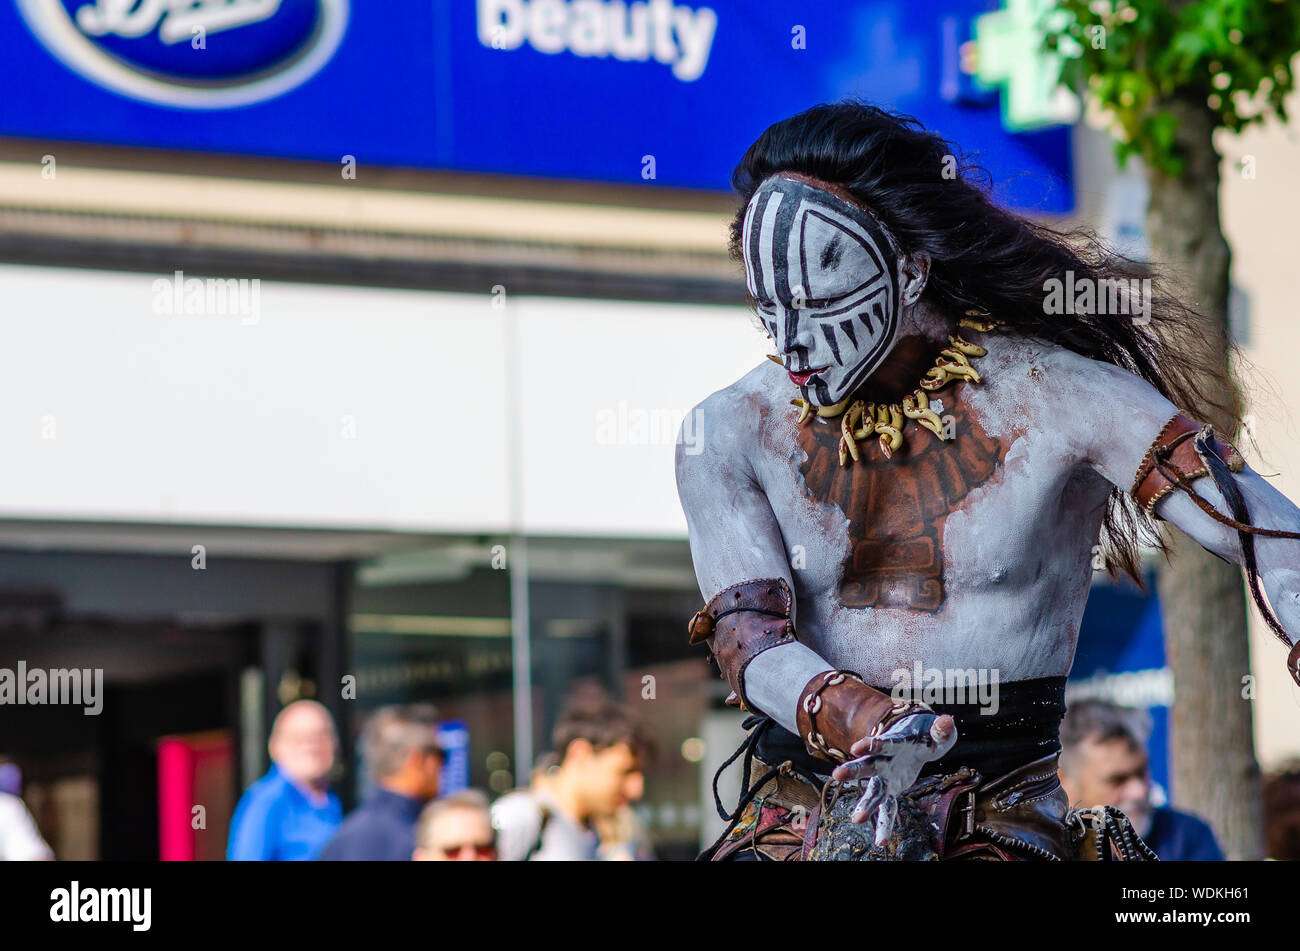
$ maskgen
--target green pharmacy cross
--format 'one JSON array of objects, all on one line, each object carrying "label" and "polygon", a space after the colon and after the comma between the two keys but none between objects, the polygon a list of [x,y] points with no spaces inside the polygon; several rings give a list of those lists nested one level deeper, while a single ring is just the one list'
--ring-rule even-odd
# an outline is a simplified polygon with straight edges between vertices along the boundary
[{"label": "green pharmacy cross", "polygon": [[1008,0],[1005,8],[975,18],[976,79],[980,85],[990,89],[1002,88],[1002,118],[1004,126],[1011,131],[1026,131],[1078,121],[1080,111],[1078,97],[1058,83],[1065,56],[1044,49],[1045,26],[1071,14],[1056,9],[1053,0]]}]

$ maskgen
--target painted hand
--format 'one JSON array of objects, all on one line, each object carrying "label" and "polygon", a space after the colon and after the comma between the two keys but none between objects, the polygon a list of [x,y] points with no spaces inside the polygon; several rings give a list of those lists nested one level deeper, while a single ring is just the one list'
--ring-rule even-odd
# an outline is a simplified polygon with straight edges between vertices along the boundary
[{"label": "painted hand", "polygon": [[849,751],[856,758],[840,765],[831,774],[837,782],[865,784],[865,789],[852,814],[852,821],[860,824],[875,814],[875,843],[882,846],[891,835],[897,812],[897,796],[913,785],[925,763],[938,759],[951,750],[957,739],[956,724],[951,716],[920,712],[905,717],[878,737],[860,739]]}]

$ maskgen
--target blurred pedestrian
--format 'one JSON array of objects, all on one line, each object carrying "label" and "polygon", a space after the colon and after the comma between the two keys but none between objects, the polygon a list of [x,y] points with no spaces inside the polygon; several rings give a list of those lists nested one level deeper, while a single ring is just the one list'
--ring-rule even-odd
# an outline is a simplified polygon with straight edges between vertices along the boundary
[{"label": "blurred pedestrian", "polygon": [[34,820],[22,799],[10,792],[0,792],[0,861],[18,861],[51,860],[55,857],[52,851],[42,838]]},{"label": "blurred pedestrian", "polygon": [[272,764],[266,775],[249,787],[239,801],[232,819],[227,854],[229,860],[312,860],[335,833],[342,819],[341,803],[328,787],[337,752],[337,735],[329,711],[313,700],[298,700],[285,707],[274,720],[268,745]]},{"label": "blurred pedestrian", "polygon": [[614,816],[645,788],[640,766],[652,746],[643,727],[625,707],[602,695],[588,695],[576,698],[558,720],[553,735],[553,747],[560,761],[546,772],[538,771],[530,787],[506,794],[493,806],[492,817],[497,830],[500,857],[504,860],[565,861],[597,860],[600,843],[594,823]]},{"label": "blurred pedestrian", "polygon": [[382,707],[369,718],[363,737],[364,756],[376,787],[367,800],[344,821],[334,838],[320,854],[320,860],[333,861],[371,860],[410,861],[415,847],[415,828],[422,808],[439,793],[441,771],[446,755],[438,741],[438,725],[435,708],[427,704]]},{"label": "blurred pedestrian", "polygon": [[1209,825],[1195,815],[1152,804],[1148,754],[1146,747],[1152,726],[1148,712],[1099,700],[1086,700],[1070,705],[1059,730],[1062,752],[1059,762],[1060,781],[1074,806],[1112,805],[1124,812],[1143,839],[1163,861],[1223,860],[1224,856]]},{"label": "blurred pedestrian", "polygon": [[466,789],[429,803],[421,812],[416,831],[416,846],[411,858],[416,861],[493,861],[497,859],[496,834],[492,825],[488,797],[479,790]]}]

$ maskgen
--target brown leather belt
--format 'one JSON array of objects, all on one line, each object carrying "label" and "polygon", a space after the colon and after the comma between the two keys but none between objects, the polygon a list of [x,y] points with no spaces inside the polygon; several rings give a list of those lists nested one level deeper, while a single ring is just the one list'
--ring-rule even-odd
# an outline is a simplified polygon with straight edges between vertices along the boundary
[{"label": "brown leather belt", "polygon": [[[935,857],[940,860],[982,859],[995,860],[1068,860],[1078,857],[1078,836],[1071,833],[1069,801],[1056,776],[1059,753],[1053,753],[986,782],[977,771],[965,768],[950,774],[928,778],[916,784],[904,795],[929,816],[938,844]],[[729,837],[713,856],[715,861],[729,858],[745,848],[778,862],[811,858],[822,823],[822,792],[784,768],[766,783],[751,802]],[[772,767],[754,758],[746,784],[768,772]]]}]

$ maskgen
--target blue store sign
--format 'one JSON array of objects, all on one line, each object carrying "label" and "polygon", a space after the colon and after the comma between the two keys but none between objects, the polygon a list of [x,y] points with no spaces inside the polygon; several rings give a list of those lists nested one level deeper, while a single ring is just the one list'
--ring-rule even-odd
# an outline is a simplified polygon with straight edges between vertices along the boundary
[{"label": "blue store sign", "polygon": [[1153,721],[1148,746],[1152,779],[1166,795],[1170,789],[1169,730],[1173,691],[1172,674],[1166,663],[1161,609],[1155,592],[1155,574],[1147,574],[1145,593],[1129,582],[1094,584],[1083,616],[1077,649],[1067,684],[1067,706],[1078,699],[1103,699],[1120,705],[1146,709]]},{"label": "blue store sign", "polygon": [[90,82],[144,102],[189,108],[230,108],[267,100],[301,85],[330,60],[346,32],[349,0],[232,0],[196,3],[186,0],[17,0],[18,9],[34,34],[61,62]]},{"label": "blue store sign", "polygon": [[1073,207],[1067,128],[1015,134],[1001,125],[998,93],[980,88],[962,68],[976,18],[998,8],[988,0],[951,0],[939,10],[895,0],[814,0],[796,5],[712,0],[393,0],[363,4],[347,0],[17,0],[0,6],[0,27],[6,95],[0,111],[0,135],[51,141],[70,141],[337,162],[354,155],[362,172],[368,164],[722,190],[743,150],[767,125],[817,103],[852,95],[914,115],[958,144],[990,171],[1004,198],[1018,206],[1050,213]]}]

